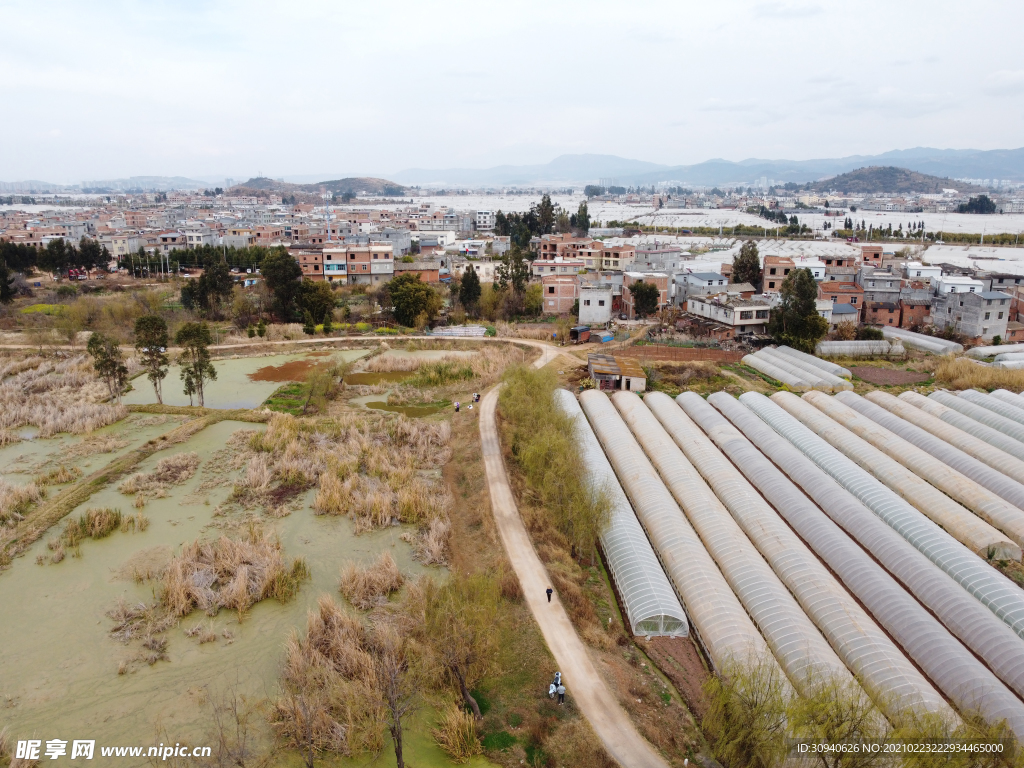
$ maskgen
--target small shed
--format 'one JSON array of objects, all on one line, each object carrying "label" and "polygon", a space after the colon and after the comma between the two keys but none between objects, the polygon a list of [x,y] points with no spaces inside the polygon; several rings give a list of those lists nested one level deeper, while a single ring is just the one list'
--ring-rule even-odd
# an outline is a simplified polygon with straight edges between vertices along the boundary
[{"label": "small shed", "polygon": [[584,343],[589,341],[591,333],[589,326],[584,326],[571,327],[569,334],[570,340],[574,343]]},{"label": "small shed", "polygon": [[601,343],[606,343],[614,341],[614,333],[606,330],[595,333],[597,334],[592,334],[592,337],[597,341]]},{"label": "small shed", "polygon": [[600,390],[622,390],[638,392],[646,391],[646,374],[638,363],[630,358],[601,354],[588,354],[588,370],[590,377],[596,381]]}]

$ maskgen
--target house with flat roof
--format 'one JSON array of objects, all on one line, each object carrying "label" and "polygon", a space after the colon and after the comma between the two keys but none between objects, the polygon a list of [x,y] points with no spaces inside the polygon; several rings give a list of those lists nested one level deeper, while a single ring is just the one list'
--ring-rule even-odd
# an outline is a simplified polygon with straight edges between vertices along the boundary
[{"label": "house with flat roof", "polygon": [[950,291],[937,294],[933,299],[931,314],[932,323],[938,328],[950,327],[972,339],[978,338],[989,340],[997,336],[1006,337],[1007,325],[1010,320],[1010,306],[1012,298],[1009,294],[997,291],[957,292]]}]

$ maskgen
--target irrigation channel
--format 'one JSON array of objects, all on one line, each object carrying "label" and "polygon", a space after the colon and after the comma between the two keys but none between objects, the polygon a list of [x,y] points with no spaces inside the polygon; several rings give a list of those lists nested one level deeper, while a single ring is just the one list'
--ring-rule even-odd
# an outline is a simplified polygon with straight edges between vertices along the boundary
[{"label": "irrigation channel", "polygon": [[[578,399],[560,395],[559,404],[576,418],[587,471],[614,499],[613,523],[601,538],[627,612],[637,632],[649,635],[693,633],[716,668],[763,658],[775,663],[795,691],[804,691],[816,680],[852,681],[887,714],[909,709],[955,720],[954,711],[1005,724],[1024,739],[1024,586],[1003,574],[1018,571],[1024,537],[1024,395],[1005,391],[890,395],[876,391],[864,398],[848,390],[848,371],[811,367],[810,361],[776,355],[763,361],[808,383],[802,396],[789,392],[710,395],[647,393],[584,391]],[[647,563],[643,580],[629,566],[633,561]]]}]

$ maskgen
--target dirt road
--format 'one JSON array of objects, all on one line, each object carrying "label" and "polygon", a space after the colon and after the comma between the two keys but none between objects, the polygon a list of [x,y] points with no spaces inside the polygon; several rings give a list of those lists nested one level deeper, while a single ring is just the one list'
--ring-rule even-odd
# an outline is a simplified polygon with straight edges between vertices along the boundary
[{"label": "dirt road", "polygon": [[[498,439],[495,415],[499,388],[495,387],[484,396],[481,403],[480,425],[482,450],[493,512],[502,541],[522,587],[527,602],[564,677],[569,694],[584,715],[610,755],[624,768],[668,768],[668,764],[638,732],[596,669],[586,646],[582,643],[556,594],[551,603],[547,602],[545,592],[551,581],[532,544],[521,518],[509,484]],[[537,343],[532,343],[543,350],[534,367],[541,367],[559,354],[560,349]]]}]

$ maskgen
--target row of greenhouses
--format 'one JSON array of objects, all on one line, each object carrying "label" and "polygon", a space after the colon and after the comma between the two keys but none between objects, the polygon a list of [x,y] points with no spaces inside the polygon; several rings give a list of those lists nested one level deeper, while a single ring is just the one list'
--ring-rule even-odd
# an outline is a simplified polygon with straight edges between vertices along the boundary
[{"label": "row of greenhouses", "polygon": [[[909,709],[946,716],[980,713],[989,722],[1005,721],[1017,736],[1024,739],[1024,590],[994,566],[999,561],[1020,561],[1024,539],[1024,395],[1007,391],[859,396],[846,388],[820,386],[768,396],[749,392],[737,398],[721,391],[705,399],[689,391],[680,395],[583,392],[578,399],[560,392],[559,404],[575,418],[586,470],[612,501],[612,521],[600,541],[628,617],[637,634],[693,635],[716,669],[764,658],[771,659],[793,690],[803,694],[821,679],[852,682],[886,714]],[[801,371],[827,383],[849,373],[830,363],[781,348],[756,353],[779,372]]]},{"label": "row of greenhouses", "polygon": [[794,391],[820,390],[826,392],[844,391],[852,388],[850,371],[837,365],[785,346],[763,348],[742,358],[744,364],[784,384]]}]

